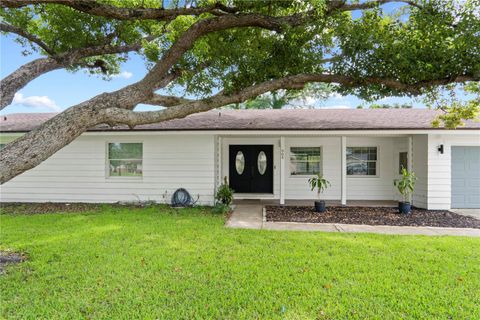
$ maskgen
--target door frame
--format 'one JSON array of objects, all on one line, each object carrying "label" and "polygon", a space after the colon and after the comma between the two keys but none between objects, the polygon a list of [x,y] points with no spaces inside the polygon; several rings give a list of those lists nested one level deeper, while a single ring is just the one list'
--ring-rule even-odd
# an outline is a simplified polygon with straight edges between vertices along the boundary
[{"label": "door frame", "polygon": [[[233,190],[245,189],[238,193],[258,194],[273,193],[273,175],[274,173],[273,144],[256,145],[246,144],[239,145],[229,144],[229,184]],[[236,167],[236,163],[232,163],[232,160],[237,158],[239,152],[242,152],[244,157],[244,169],[242,173],[238,174]],[[264,173],[259,173],[260,169],[258,166],[258,158],[261,151],[266,155],[266,167]]]},{"label": "door frame", "polygon": [[279,191],[280,173],[280,136],[274,137],[275,136],[266,137],[257,137],[245,136],[241,137],[223,136],[222,135],[221,144],[220,170],[222,181],[225,176],[229,177],[229,145],[273,145],[273,193],[235,193],[235,199],[241,200],[246,199],[279,199],[280,197]]},{"label": "door frame", "polygon": [[450,150],[448,150],[450,153],[450,208],[453,209],[478,209],[476,208],[463,207],[459,208],[454,206],[453,203],[453,187],[452,182],[454,173],[453,170],[453,153],[455,148],[472,148],[470,147],[480,148],[480,145],[476,145],[469,143],[461,144],[463,143],[455,143],[448,146],[446,147]]}]

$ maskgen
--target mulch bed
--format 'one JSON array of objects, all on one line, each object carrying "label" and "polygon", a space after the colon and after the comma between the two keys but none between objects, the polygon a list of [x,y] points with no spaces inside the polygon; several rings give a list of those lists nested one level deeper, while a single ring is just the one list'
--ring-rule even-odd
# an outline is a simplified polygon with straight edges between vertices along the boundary
[{"label": "mulch bed", "polygon": [[405,215],[398,213],[398,208],[378,207],[349,207],[333,206],[327,207],[327,211],[323,213],[316,213],[313,207],[295,206],[266,206],[266,219],[270,222],[291,222],[314,223],[333,223],[348,224],[371,225],[412,226],[446,227],[463,228],[480,228],[480,220],[475,218],[461,215],[449,211],[441,210],[426,210],[413,208],[411,214]]},{"label": "mulch bed", "polygon": [[26,260],[25,256],[19,253],[7,251],[0,251],[0,275],[4,274],[5,272],[5,268],[7,265],[14,264],[22,262]]},{"label": "mulch bed", "polygon": [[[101,211],[105,204],[87,203],[57,203],[48,202],[44,203],[0,203],[0,214],[12,214],[29,215],[36,214],[59,213],[70,213],[93,212]],[[151,204],[148,203],[115,203],[113,204],[108,204],[109,207],[120,208],[130,207],[133,208],[142,208]]]}]

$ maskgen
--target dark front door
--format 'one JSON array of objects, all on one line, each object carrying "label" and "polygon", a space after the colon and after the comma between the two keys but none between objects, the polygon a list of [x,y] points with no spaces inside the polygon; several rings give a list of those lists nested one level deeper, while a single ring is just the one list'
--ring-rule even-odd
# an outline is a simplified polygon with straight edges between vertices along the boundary
[{"label": "dark front door", "polygon": [[229,145],[229,174],[230,186],[236,193],[273,193],[273,145]]}]

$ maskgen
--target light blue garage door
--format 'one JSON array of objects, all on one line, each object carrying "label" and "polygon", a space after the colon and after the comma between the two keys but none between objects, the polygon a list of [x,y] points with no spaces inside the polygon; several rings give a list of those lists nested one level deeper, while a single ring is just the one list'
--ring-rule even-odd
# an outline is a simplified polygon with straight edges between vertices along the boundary
[{"label": "light blue garage door", "polygon": [[480,208],[480,147],[452,147],[452,205],[451,203],[452,208]]}]

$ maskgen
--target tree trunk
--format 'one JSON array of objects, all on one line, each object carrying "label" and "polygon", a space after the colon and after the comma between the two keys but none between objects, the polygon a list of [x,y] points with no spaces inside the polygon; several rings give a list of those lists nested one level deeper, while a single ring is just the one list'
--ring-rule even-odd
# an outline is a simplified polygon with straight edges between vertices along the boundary
[{"label": "tree trunk", "polygon": [[4,78],[0,83],[1,90],[0,109],[1,110],[12,103],[15,93],[17,92],[25,86],[31,81],[43,74],[47,72],[62,68],[63,66],[54,59],[50,58],[40,58],[26,64],[21,67]]}]

